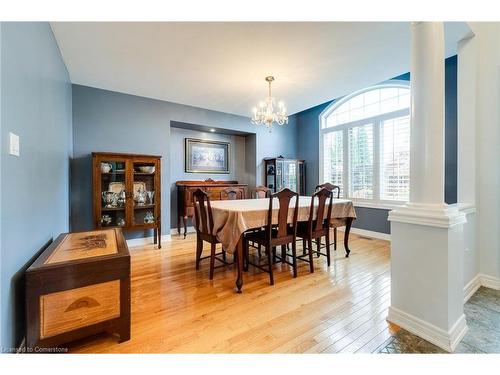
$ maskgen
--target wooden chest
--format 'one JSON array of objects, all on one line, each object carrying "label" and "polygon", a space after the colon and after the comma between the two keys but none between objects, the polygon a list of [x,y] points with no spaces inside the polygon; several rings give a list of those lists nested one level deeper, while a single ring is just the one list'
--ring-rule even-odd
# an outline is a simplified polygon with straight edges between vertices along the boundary
[{"label": "wooden chest", "polygon": [[68,342],[101,332],[116,333],[120,335],[120,342],[130,340],[130,256],[120,228],[94,231],[62,234],[46,249],[26,271],[26,321],[27,333],[26,342],[28,350],[35,347],[55,347]]},{"label": "wooden chest", "polygon": [[240,192],[242,198],[247,198],[247,184],[240,184],[236,181],[215,181],[211,179],[203,181],[177,181],[176,184],[178,191],[178,232],[180,235],[181,221],[183,221],[184,231],[184,237],[186,237],[187,227],[187,219],[194,217],[193,194],[197,189],[201,189],[208,194],[211,200],[220,200],[221,191],[229,187],[231,187]]}]

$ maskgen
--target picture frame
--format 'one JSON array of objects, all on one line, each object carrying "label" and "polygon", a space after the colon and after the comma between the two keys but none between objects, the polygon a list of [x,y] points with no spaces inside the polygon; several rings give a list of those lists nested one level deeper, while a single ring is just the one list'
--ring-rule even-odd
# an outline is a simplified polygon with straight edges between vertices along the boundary
[{"label": "picture frame", "polygon": [[192,173],[229,174],[230,143],[226,142],[189,138],[185,138],[185,173]]}]

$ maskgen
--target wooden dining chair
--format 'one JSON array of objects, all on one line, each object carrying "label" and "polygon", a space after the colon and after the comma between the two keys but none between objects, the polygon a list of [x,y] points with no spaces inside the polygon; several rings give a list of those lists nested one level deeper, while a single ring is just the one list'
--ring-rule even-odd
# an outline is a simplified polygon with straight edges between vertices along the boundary
[{"label": "wooden dining chair", "polygon": [[[307,222],[300,222],[297,227],[297,237],[303,239],[303,248],[306,249],[306,241],[308,251],[307,253],[309,260],[304,259],[305,255],[303,255],[298,258],[310,263],[310,273],[314,272],[313,259],[313,251],[318,255],[323,255],[327,257],[327,264],[329,267],[331,262],[330,251],[330,225],[332,210],[332,200],[333,192],[326,188],[322,188],[314,193],[312,196],[309,213],[309,217]],[[313,250],[312,243],[313,240],[320,240],[322,236],[325,237],[326,245],[325,243],[326,253],[321,253],[319,245],[316,251]],[[317,201],[316,215],[314,215],[315,207]]]},{"label": "wooden dining chair", "polygon": [[[336,194],[336,198],[339,199],[340,197],[340,186],[335,185],[327,182],[323,184],[316,186],[315,192],[323,188],[325,188],[331,191],[332,191],[334,197]],[[334,240],[333,244],[334,246],[334,250],[337,250],[337,226],[330,226],[333,227],[334,236]]]},{"label": "wooden dining chair", "polygon": [[[272,193],[271,189],[268,188],[264,186],[256,186],[252,191],[252,198],[257,199],[261,199],[268,198],[270,197]],[[252,246],[257,248],[258,249],[258,253],[259,259],[261,256],[261,246],[260,244],[256,244],[252,241]],[[254,230],[258,232],[259,229]]]},{"label": "wooden dining chair", "polygon": [[252,197],[256,199],[267,198],[269,198],[270,197],[272,193],[271,189],[268,188],[264,186],[258,186],[254,188],[252,192]]},{"label": "wooden dining chair", "polygon": [[[249,233],[245,235],[244,246],[245,262],[247,268],[249,264],[265,272],[269,273],[270,280],[270,284],[274,286],[273,265],[278,260],[293,267],[293,276],[297,276],[296,240],[296,236],[299,202],[299,195],[287,188],[279,192],[271,195],[269,202],[269,206],[266,226],[261,230]],[[259,264],[251,263],[249,259],[249,242],[252,241],[264,247],[267,258],[267,269]],[[277,198],[279,202],[278,221],[277,225],[272,225],[273,207],[274,198]],[[292,223],[288,223],[288,214],[291,200],[295,197],[295,207],[294,207]],[[292,248],[293,262],[287,261],[286,245],[292,243]],[[276,256],[276,247],[281,245],[281,257]]]},{"label": "wooden dining chair", "polygon": [[[197,236],[196,259],[196,270],[199,270],[199,267],[201,260],[210,258],[210,280],[213,280],[214,269],[228,265],[226,261],[226,254],[224,248],[220,253],[216,253],[216,245],[220,243],[213,233],[213,229],[214,225],[212,211],[209,196],[199,188],[193,194],[195,217],[195,227]],[[203,247],[203,241],[210,243],[211,251],[209,256],[202,257]],[[215,267],[215,259],[224,264]],[[223,258],[218,258],[221,254]]]},{"label": "wooden dining chair", "polygon": [[232,200],[243,199],[243,194],[241,189],[236,189],[232,187],[228,187],[220,191],[220,199],[223,200]]}]

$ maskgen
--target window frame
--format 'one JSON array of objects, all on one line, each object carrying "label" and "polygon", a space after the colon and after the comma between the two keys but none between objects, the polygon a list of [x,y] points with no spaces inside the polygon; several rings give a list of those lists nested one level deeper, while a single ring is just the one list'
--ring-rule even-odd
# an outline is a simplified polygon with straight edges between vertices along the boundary
[{"label": "window frame", "polygon": [[326,127],[327,119],[336,109],[353,98],[369,91],[385,88],[404,88],[410,90],[410,82],[401,80],[392,80],[381,84],[370,86],[352,93],[338,100],[331,104],[322,111],[319,116],[319,184],[324,183],[324,142],[323,138],[325,134],[336,131],[343,131],[343,147],[344,161],[349,167],[348,129],[368,124],[373,124],[373,185],[373,199],[354,198],[350,197],[349,180],[349,168],[343,168],[343,190],[345,194],[344,198],[352,200],[355,206],[373,208],[392,209],[403,205],[407,203],[406,201],[390,200],[380,200],[380,128],[382,123],[387,120],[410,115],[410,108],[402,109],[329,127]]}]

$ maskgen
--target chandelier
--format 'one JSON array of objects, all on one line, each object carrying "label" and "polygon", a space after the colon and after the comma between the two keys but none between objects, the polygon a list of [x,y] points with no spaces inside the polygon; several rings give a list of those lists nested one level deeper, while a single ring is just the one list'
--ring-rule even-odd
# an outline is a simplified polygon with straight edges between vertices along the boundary
[{"label": "chandelier", "polygon": [[269,76],[265,78],[269,85],[269,90],[268,97],[265,101],[261,101],[258,107],[253,107],[253,115],[251,119],[251,123],[258,125],[265,125],[269,128],[269,132],[271,132],[273,123],[275,122],[279,125],[283,125],[288,122],[288,117],[286,114],[286,109],[284,104],[281,100],[278,104],[278,107],[275,113],[275,98],[272,97],[271,92],[271,84],[274,80],[274,76]]}]

